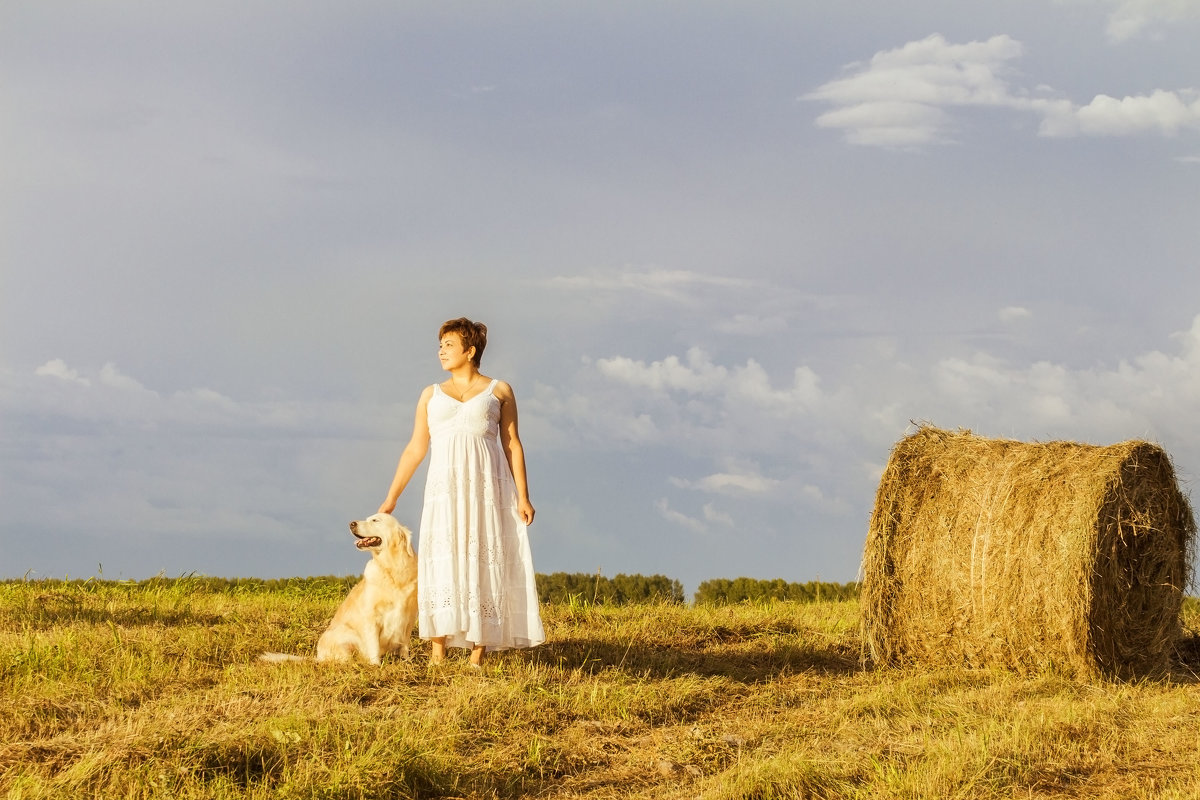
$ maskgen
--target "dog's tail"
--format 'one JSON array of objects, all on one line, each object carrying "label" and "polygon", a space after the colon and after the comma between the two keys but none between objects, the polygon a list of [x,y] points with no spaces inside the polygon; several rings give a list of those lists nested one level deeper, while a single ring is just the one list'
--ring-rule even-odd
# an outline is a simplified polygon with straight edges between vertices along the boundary
[{"label": "dog's tail", "polygon": [[287,654],[274,652],[265,652],[259,655],[258,660],[270,663],[289,663],[306,662],[312,659],[308,657]]}]

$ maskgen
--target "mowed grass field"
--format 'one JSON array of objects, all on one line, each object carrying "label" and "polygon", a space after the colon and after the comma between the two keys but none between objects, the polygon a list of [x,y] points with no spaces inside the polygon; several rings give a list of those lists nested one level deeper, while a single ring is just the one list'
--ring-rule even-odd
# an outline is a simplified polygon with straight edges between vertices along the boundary
[{"label": "mowed grass field", "polygon": [[[0,795],[9,798],[1046,798],[1200,798],[1200,685],[1185,663],[1171,680],[1130,684],[983,670],[875,670],[862,665],[856,603],[780,603],[710,607],[674,605],[608,607],[572,602],[544,607],[549,642],[537,650],[497,654],[480,674],[467,669],[461,656],[431,670],[425,643],[418,643],[412,661],[386,660],[383,666],[261,663],[255,657],[264,650],[308,654],[346,590],[345,581],[309,579],[256,588],[220,586],[187,577],[132,584],[101,582],[0,582]],[[1200,627],[1200,610],[1189,600],[1185,623]]]}]

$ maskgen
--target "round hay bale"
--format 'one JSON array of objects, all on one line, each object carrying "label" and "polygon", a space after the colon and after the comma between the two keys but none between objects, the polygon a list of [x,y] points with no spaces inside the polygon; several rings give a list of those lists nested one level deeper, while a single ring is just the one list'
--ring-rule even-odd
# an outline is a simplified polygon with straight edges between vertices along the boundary
[{"label": "round hay bale", "polygon": [[1125,678],[1160,674],[1168,668],[1180,633],[1179,612],[1189,580],[1195,524],[1188,501],[1180,491],[1170,459],[1159,446],[1139,440],[1101,447],[1070,442],[1024,443],[923,426],[895,445],[878,489],[864,552],[861,596],[864,646],[876,663],[1013,667],[1022,670],[1052,669]]}]

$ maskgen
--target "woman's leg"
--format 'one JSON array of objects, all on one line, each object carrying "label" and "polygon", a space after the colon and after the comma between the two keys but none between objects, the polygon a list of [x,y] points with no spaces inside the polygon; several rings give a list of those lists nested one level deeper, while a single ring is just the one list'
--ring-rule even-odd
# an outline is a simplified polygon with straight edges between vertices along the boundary
[{"label": "woman's leg", "polygon": [[444,660],[446,653],[445,637],[437,637],[430,639],[432,648],[431,650],[430,663],[436,664],[440,663]]},{"label": "woman's leg", "polygon": [[486,649],[484,645],[475,645],[472,649],[470,657],[470,664],[477,666],[481,666],[484,654]]}]

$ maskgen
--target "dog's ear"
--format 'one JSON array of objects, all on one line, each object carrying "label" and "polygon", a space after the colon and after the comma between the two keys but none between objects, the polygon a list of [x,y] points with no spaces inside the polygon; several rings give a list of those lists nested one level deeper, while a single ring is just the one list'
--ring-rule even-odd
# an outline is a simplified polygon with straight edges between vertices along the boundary
[{"label": "dog's ear", "polygon": [[390,538],[389,545],[395,548],[398,552],[402,550],[407,553],[410,558],[415,558],[416,555],[411,542],[411,533],[408,528],[393,518],[391,522],[394,533]]}]

